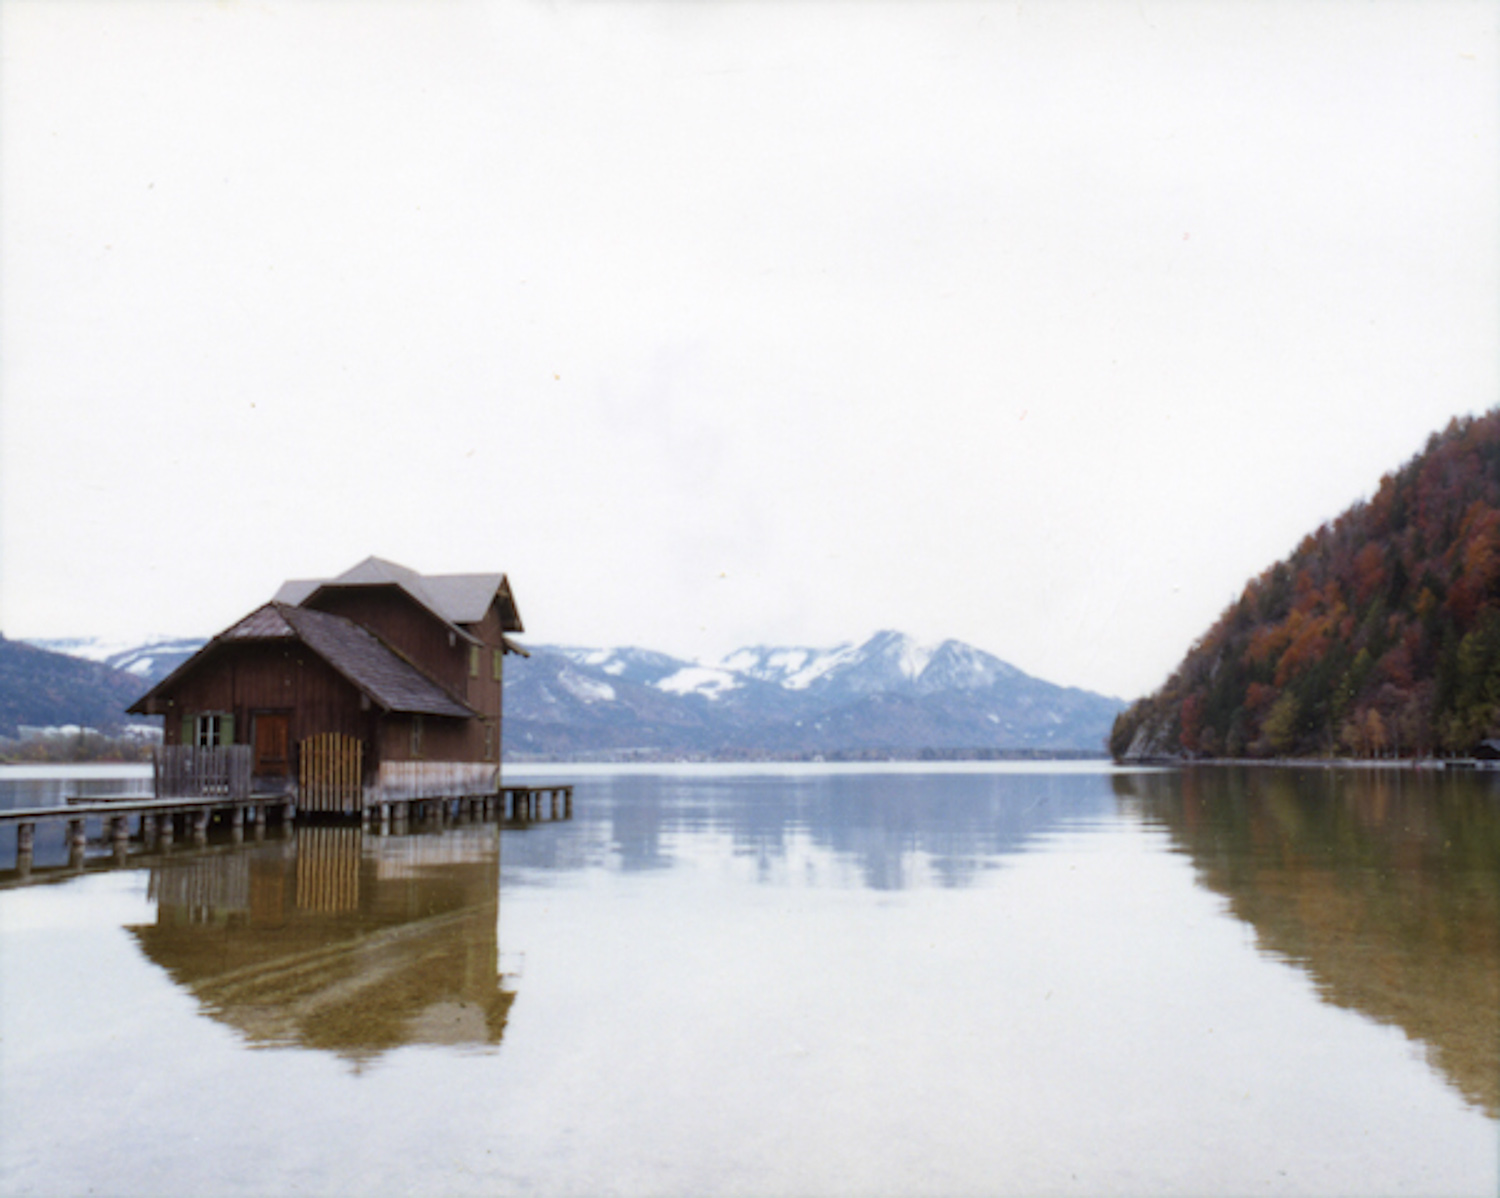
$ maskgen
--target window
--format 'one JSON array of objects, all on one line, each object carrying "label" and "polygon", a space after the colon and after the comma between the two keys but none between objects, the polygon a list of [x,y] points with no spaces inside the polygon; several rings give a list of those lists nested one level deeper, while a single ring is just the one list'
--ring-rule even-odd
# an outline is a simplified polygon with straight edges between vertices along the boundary
[{"label": "window", "polygon": [[492,650],[492,676],[494,681],[499,682],[503,680],[503,651],[499,648]]},{"label": "window", "polygon": [[469,672],[471,678],[478,678],[480,671],[481,651],[478,646],[471,646],[469,652]]},{"label": "window", "polygon": [[233,743],[233,717],[227,713],[199,713],[193,723],[190,744],[196,747],[216,747]]}]

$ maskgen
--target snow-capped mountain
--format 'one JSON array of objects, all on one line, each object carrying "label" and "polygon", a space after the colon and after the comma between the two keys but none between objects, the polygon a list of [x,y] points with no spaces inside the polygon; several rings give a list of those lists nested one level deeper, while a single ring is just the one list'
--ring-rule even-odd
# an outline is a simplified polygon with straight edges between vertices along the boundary
[{"label": "snow-capped mountain", "polygon": [[590,750],[721,755],[1029,750],[1100,751],[1120,701],[1046,683],[983,651],[954,640],[926,646],[903,634],[887,630],[862,643],[827,648],[753,646],[733,652],[716,663],[692,662],[645,650],[538,646],[530,659],[507,664],[507,750],[517,755],[571,754]]},{"label": "snow-capped mountain", "polygon": [[947,689],[970,690],[993,686],[998,680],[1027,678],[1021,671],[994,656],[952,639],[930,646],[898,632],[883,631],[861,645],[843,644],[830,649],[750,647],[736,651],[718,663],[721,669],[776,684],[789,690],[821,694],[837,692],[849,695],[891,692],[925,694]]},{"label": "snow-capped mountain", "polygon": [[[1007,751],[1101,751],[1115,715],[1125,704],[1108,697],[1044,682],[979,649],[951,639],[930,646],[898,632],[884,631],[864,642],[827,648],[752,646],[713,662],[697,662],[642,648],[532,647],[529,658],[508,657],[505,668],[506,755],[535,758],[625,754],[717,756],[954,753]],[[83,637],[34,642],[38,647],[122,669],[139,679],[142,693],[203,645],[202,639],[157,637],[136,644]]]}]

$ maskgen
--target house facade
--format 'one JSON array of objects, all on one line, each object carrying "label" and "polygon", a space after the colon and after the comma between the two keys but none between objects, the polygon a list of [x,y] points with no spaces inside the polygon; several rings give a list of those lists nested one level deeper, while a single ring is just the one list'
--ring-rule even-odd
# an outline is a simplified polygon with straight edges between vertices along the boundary
[{"label": "house facade", "polygon": [[164,716],[164,747],[248,747],[256,788],[297,792],[301,805],[319,809],[318,795],[336,796],[327,806],[342,810],[396,798],[492,793],[498,787],[502,729],[504,655],[520,651],[506,635],[524,630],[504,574],[422,575],[391,562],[372,557],[335,578],[287,581],[272,600],[225,630],[130,708],[131,713]]}]

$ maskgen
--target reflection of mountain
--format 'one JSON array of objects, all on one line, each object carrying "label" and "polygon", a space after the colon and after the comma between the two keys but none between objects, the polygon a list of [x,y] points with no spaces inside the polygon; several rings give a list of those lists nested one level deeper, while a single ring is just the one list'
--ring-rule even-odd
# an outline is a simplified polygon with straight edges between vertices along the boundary
[{"label": "reflection of mountain", "polygon": [[[794,841],[809,843],[855,865],[866,886],[886,890],[911,886],[918,861],[940,885],[966,886],[1003,856],[1024,851],[1029,842],[1067,822],[1113,813],[1116,804],[1106,777],[1099,773],[1049,774],[829,772],[750,775],[612,775],[589,781],[589,803],[577,819],[592,826],[605,821],[610,849],[624,870],[654,869],[672,865],[679,832],[717,830],[731,837],[736,854],[756,859],[765,868],[786,858]],[[529,866],[528,854],[556,851],[556,841],[537,840],[516,846],[511,862]]]},{"label": "reflection of mountain", "polygon": [[294,840],[259,845],[226,855],[196,857],[152,868],[149,893],[158,905],[157,923],[131,929],[147,956],[197,997],[209,1013],[242,1031],[254,1044],[319,1047],[359,1061],[406,1044],[495,1045],[500,1041],[514,994],[501,988],[498,962],[499,830],[477,825],[434,836],[373,837],[351,828],[297,828]]},{"label": "reflection of mountain", "polygon": [[1500,1116],[1500,795],[1487,777],[1393,771],[1312,771],[1211,769],[1116,776],[1116,790],[1189,852],[1205,884],[1228,898],[1234,914],[1254,926],[1263,949],[1306,968],[1326,1000],[1398,1027],[1427,1046],[1429,1058],[1470,1101]]}]

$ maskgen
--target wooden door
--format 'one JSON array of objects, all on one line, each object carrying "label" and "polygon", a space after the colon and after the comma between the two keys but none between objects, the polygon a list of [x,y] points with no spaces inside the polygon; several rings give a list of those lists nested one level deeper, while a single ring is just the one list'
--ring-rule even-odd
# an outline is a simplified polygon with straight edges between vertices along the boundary
[{"label": "wooden door", "polygon": [[253,733],[254,755],[253,773],[257,776],[287,776],[290,771],[289,736],[289,715],[282,713],[262,713],[255,716]]},{"label": "wooden door", "polygon": [[303,739],[299,748],[299,809],[310,811],[352,813],[360,811],[362,803],[362,772],[363,744],[359,739],[335,733],[325,733]]}]

